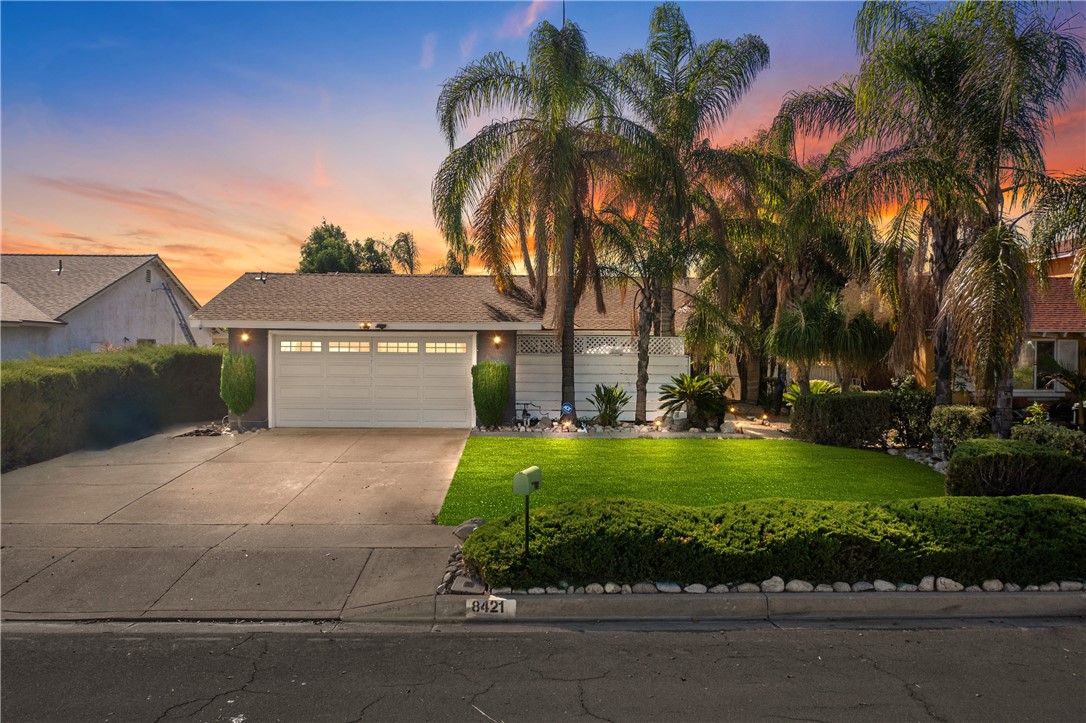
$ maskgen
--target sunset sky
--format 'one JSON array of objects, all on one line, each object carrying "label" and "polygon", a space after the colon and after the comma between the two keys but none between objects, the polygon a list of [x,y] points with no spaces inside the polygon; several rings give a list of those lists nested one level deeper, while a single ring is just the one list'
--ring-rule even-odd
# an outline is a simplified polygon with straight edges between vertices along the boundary
[{"label": "sunset sky", "polygon": [[[432,223],[429,183],[448,150],[438,130],[434,107],[443,82],[469,61],[495,49],[525,60],[528,34],[539,20],[561,22],[562,4],[553,2],[243,3],[2,3],[2,24],[2,248],[5,253],[159,253],[200,301],[206,301],[245,270],[293,271],[301,241],[322,218],[343,227],[351,238],[385,237],[411,230],[422,247],[425,269],[444,257],[444,244]],[[856,2],[700,2],[681,5],[699,41],[758,33],[770,45],[771,65],[716,136],[722,144],[745,136],[771,121],[786,91],[826,84],[859,67],[851,31]],[[566,13],[584,29],[592,52],[612,57],[644,45],[653,2],[569,2]],[[1086,165],[1086,90],[1080,88],[1058,121],[1047,151],[1051,170],[1069,171]]]}]

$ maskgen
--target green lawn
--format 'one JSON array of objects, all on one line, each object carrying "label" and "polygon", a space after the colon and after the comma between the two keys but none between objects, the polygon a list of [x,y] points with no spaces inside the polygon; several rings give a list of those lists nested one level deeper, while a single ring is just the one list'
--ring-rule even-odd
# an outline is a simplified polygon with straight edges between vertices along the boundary
[{"label": "green lawn", "polygon": [[532,496],[532,507],[588,498],[629,498],[696,506],[769,497],[806,499],[872,501],[944,495],[944,477],[921,464],[879,453],[779,440],[657,439],[546,439],[471,437],[468,441],[437,521],[441,524],[454,525],[474,516],[489,519],[523,510],[523,499],[512,494],[512,474],[533,464],[543,468],[543,488]]}]

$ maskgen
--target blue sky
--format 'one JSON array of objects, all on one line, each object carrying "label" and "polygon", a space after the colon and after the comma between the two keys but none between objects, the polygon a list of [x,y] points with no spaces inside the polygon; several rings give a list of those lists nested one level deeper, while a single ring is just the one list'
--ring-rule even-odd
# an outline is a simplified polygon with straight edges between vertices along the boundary
[{"label": "blue sky", "polygon": [[[523,60],[529,31],[540,19],[560,23],[561,3],[537,2],[210,3],[5,3],[0,4],[3,228],[4,251],[88,253],[160,253],[203,301],[247,269],[290,270],[296,265],[298,244],[323,217],[342,226],[353,237],[386,237],[404,229],[415,232],[429,264],[445,253],[430,212],[429,185],[447,150],[433,114],[441,84],[467,62],[496,49]],[[829,83],[857,67],[851,30],[857,3],[698,2],[681,5],[699,41],[759,33],[770,47],[772,63],[715,138],[722,143],[741,137],[770,122],[785,91]],[[654,2],[569,2],[566,14],[581,25],[594,52],[612,57],[643,46]],[[1057,137],[1053,157],[1077,166],[1086,165],[1086,96],[1080,92]]]}]

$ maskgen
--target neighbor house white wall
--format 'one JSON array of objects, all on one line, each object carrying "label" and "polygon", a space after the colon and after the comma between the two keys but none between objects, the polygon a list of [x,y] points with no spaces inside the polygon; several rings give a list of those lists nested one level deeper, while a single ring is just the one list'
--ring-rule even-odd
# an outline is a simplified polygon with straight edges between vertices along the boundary
[{"label": "neighbor house white wall", "polygon": [[[593,393],[596,384],[622,385],[631,400],[619,419],[632,422],[635,411],[637,356],[633,353],[615,354],[575,354],[575,373],[576,407],[578,416],[589,417],[596,415],[595,407],[587,400]],[[540,405],[543,413],[550,413],[552,419],[559,418],[561,405],[561,358],[559,354],[526,354],[518,353],[516,357],[516,403],[529,402]],[[651,420],[659,415],[659,388],[673,377],[690,371],[690,358],[686,355],[662,355],[650,354],[647,394],[647,418]]]},{"label": "neighbor house white wall", "polygon": [[[186,320],[196,309],[180,290],[171,282],[154,262],[149,262],[63,317],[67,324],[53,327],[5,326],[0,333],[0,356],[5,359],[26,357],[30,354],[41,356],[55,356],[78,350],[92,350],[104,343],[116,346],[135,343],[137,339],[154,339],[156,344],[187,344],[178,320],[161,286],[169,282]],[[189,324],[198,345],[208,346],[212,343],[209,331],[193,328]],[[146,281],[146,269],[151,270],[151,281]]]}]

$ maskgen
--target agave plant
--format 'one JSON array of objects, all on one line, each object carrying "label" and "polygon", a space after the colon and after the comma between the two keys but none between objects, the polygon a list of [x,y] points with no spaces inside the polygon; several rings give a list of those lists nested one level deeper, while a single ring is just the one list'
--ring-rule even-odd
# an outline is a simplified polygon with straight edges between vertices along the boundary
[{"label": "agave plant", "polygon": [[621,385],[611,386],[596,384],[593,395],[588,397],[588,401],[594,405],[598,414],[598,424],[609,427],[618,426],[618,419],[623,409],[629,402],[630,398]]}]

